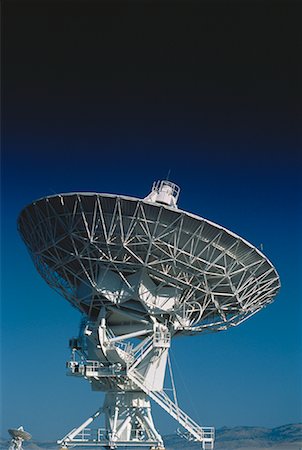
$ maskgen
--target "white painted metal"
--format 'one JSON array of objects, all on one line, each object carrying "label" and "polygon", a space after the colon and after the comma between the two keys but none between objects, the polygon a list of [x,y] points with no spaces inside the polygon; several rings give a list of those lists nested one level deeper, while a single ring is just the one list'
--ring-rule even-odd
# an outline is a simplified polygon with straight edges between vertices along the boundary
[{"label": "white painted metal", "polygon": [[[106,194],[67,194],[45,198],[32,204],[21,213],[19,224],[20,231],[30,250],[38,270],[50,286],[57,290],[86,315],[95,319],[103,303],[113,309],[116,319],[112,328],[118,335],[132,332],[141,323],[152,323],[151,316],[160,317],[167,313],[171,324],[178,334],[190,334],[202,331],[219,331],[238,324],[271,302],[279,288],[279,278],[273,266],[259,250],[238,236],[218,225],[183,211],[147,201]],[[128,314],[128,323],[120,318]]]},{"label": "white painted metal", "polygon": [[154,183],[151,193],[143,200],[124,196],[89,193],[74,193],[47,197],[35,202],[24,209],[19,217],[19,229],[37,268],[48,284],[59,292],[84,314],[85,320],[78,338],[71,340],[72,358],[68,364],[71,375],[84,377],[90,381],[92,389],[107,392],[104,407],[88,419],[89,425],[99,416],[105,417],[105,432],[99,428],[93,439],[86,422],[68,434],[61,442],[68,446],[97,443],[113,448],[125,445],[133,445],[163,447],[162,440],[153,424],[148,396],[156,402],[181,424],[192,438],[200,442],[204,449],[213,448],[214,428],[200,427],[178,407],[175,389],[173,385],[174,401],[169,398],[163,388],[170,343],[173,336],[210,331],[216,332],[241,323],[272,301],[280,286],[278,274],[272,264],[258,249],[230,231],[205,219],[178,209],[179,188],[169,180]]},{"label": "white painted metal", "polygon": [[214,427],[201,427],[184,412],[172,401],[164,391],[157,392],[149,388],[144,378],[136,371],[130,371],[129,376],[134,382],[139,387],[147,394],[157,403],[186,429],[195,439],[195,440],[203,443],[205,440],[212,443],[212,449],[214,444]]},{"label": "white painted metal", "polygon": [[67,444],[68,442],[72,442],[75,437],[77,436],[86,428],[101,414],[102,410],[103,409],[99,409],[90,417],[86,420],[85,420],[83,424],[81,424],[78,428],[74,429],[67,434],[63,439],[58,441],[59,444],[63,444],[61,443]]},{"label": "white painted metal", "polygon": [[171,182],[167,180],[159,181],[153,183],[152,189],[150,194],[143,200],[148,201],[155,203],[160,203],[165,204],[176,209],[177,205],[177,201],[180,193],[180,188],[176,184]]},{"label": "white painted metal", "polygon": [[18,427],[20,428],[14,429],[9,429],[8,431],[12,438],[10,444],[9,450],[22,450],[22,444],[24,440],[27,441],[31,439],[31,437],[30,433],[26,432],[23,427],[23,426]]},{"label": "white painted metal", "polygon": [[[214,440],[214,428],[208,427],[201,427],[179,408],[177,401],[172,401],[163,389],[163,376],[165,372],[166,357],[170,337],[162,327],[160,331],[155,332],[153,336],[146,337],[132,352],[125,360],[125,372],[119,367],[112,365],[110,375],[106,367],[100,365],[98,361],[85,361],[83,353],[79,358],[82,363],[81,370],[75,363],[75,357],[71,362],[71,370],[73,374],[83,376],[95,382],[103,383],[104,379],[111,376],[111,383],[122,388],[122,392],[114,391],[107,394],[102,411],[105,415],[106,429],[109,444],[114,448],[122,443],[133,441],[133,436],[137,436],[135,430],[139,431],[142,439],[144,438],[144,444],[153,442],[157,445],[163,445],[162,440],[154,426],[150,410],[150,403],[146,399],[147,395],[164,409],[186,429],[194,439],[202,443],[203,448],[213,448]],[[76,443],[75,437],[101,413],[99,412],[85,423],[65,437],[60,443],[66,445]],[[100,340],[100,347],[106,348],[106,342],[111,344],[113,339],[101,342],[102,338],[107,335],[113,335],[105,330],[104,334],[99,332]],[[154,372],[149,368],[156,367],[157,372],[156,381],[154,384]],[[88,339],[93,339],[92,335],[97,332],[93,329]],[[139,423],[139,429],[133,427],[135,423]],[[106,325],[102,322],[100,326],[106,329]],[[162,384],[157,384],[160,379]],[[114,344],[119,344],[115,340]],[[174,387],[173,377],[172,386]]]}]

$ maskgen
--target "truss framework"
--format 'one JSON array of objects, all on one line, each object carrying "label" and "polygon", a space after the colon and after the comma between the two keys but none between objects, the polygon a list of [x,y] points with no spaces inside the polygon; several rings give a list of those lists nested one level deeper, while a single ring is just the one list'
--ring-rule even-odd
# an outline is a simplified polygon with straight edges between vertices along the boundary
[{"label": "truss framework", "polygon": [[[99,324],[87,322],[85,328],[81,328],[79,338],[71,340],[72,357],[68,364],[69,374],[78,377],[83,377],[88,380],[98,389],[106,391],[104,406],[77,428],[73,429],[62,439],[57,442],[64,447],[85,446],[93,447],[97,444],[112,449],[136,446],[164,450],[162,438],[155,427],[152,418],[149,397],[175,419],[188,432],[183,434],[187,439],[199,442],[203,450],[213,450],[215,432],[213,427],[201,427],[181,409],[178,404],[170,360],[166,357],[170,346],[170,332],[158,324],[159,331],[154,331],[150,337],[149,333],[135,348],[128,346],[120,346],[121,342],[106,325],[105,312]],[[167,359],[173,395],[173,399],[169,396],[164,388],[163,383]],[[105,419],[105,428],[91,429],[91,424],[102,414]],[[98,356],[98,360],[88,360],[89,352],[85,343],[88,339],[94,344],[94,355]],[[156,370],[157,379],[162,379],[162,383],[155,382],[152,368]],[[98,353],[97,348],[101,349]]]},{"label": "truss framework", "polygon": [[[52,196],[41,199],[26,207],[20,214],[18,226],[38,271],[50,286],[61,294],[87,317],[80,333],[82,338],[70,340],[73,354],[80,353],[80,362],[73,359],[68,363],[72,374],[89,380],[93,389],[107,391],[105,405],[79,427],[69,433],[60,442],[66,446],[99,444],[111,449],[127,445],[149,445],[162,450],[162,441],[153,424],[148,396],[156,402],[186,429],[191,439],[201,442],[203,450],[214,448],[214,428],[201,427],[179,408],[176,397],[173,402],[163,390],[163,385],[171,338],[176,334],[191,334],[208,331],[219,331],[239,324],[271,302],[280,287],[279,275],[268,259],[256,248],[235,234],[205,219],[178,209],[176,205],[179,189],[174,183],[163,181],[154,185],[151,193],[143,200],[124,196],[90,193],[75,193]],[[106,416],[106,437],[98,430],[96,438],[87,438],[85,429],[102,413]],[[131,340],[138,338],[141,342],[134,347]]]},{"label": "truss framework", "polygon": [[[260,251],[235,234],[207,220],[177,209],[128,197],[103,194],[74,193],[48,197],[35,202],[23,210],[19,219],[19,228],[39,272],[50,286],[58,291],[74,305],[90,317],[96,317],[102,305],[110,303],[122,309],[127,306],[120,293],[127,288],[133,293],[130,299],[142,303],[142,314],[147,318],[153,314],[169,316],[179,333],[193,333],[207,330],[218,331],[240,323],[271,302],[280,286],[279,278],[273,266]],[[155,285],[158,292],[168,286],[177,290],[178,294],[172,307],[165,309],[142,300],[137,294],[137,289],[129,281],[129,275],[134,274],[147,274]],[[118,275],[121,287],[106,297],[100,290],[100,275],[105,276],[108,272]]]}]

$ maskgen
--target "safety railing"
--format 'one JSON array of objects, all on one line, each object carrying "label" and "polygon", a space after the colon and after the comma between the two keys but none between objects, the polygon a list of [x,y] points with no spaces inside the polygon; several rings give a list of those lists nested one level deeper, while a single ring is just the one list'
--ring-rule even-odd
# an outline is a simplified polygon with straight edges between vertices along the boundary
[{"label": "safety railing", "polygon": [[[80,447],[80,448],[100,446],[108,448],[108,444],[113,446],[109,448],[116,448],[116,441],[114,436],[104,428],[85,428],[76,435],[71,438],[69,438],[67,434],[62,440],[57,441],[57,443],[62,445],[67,448]],[[131,431],[131,440],[125,441],[118,440],[118,446],[124,448],[125,446],[129,447],[133,447],[137,448],[137,446],[142,447],[148,447],[153,446],[157,445],[157,441],[155,441],[145,434],[147,433],[140,428],[133,428]]]},{"label": "safety railing", "polygon": [[153,336],[149,336],[143,340],[134,350],[133,357],[133,361],[129,364],[128,365],[128,370],[137,366],[147,355],[151,350],[153,347]]},{"label": "safety railing", "polygon": [[210,449],[214,449],[214,435],[215,431],[213,427],[201,427],[183,411],[174,403],[164,391],[152,391],[148,386],[143,376],[134,369],[133,369],[128,372],[129,378],[141,389],[172,416],[176,420],[191,434],[194,436],[195,440],[202,442],[203,448],[206,449],[208,444]]},{"label": "safety railing", "polygon": [[154,347],[159,347],[168,348],[170,347],[171,335],[169,331],[157,331],[154,333],[153,340]]},{"label": "safety railing", "polygon": [[125,375],[126,373],[126,369],[122,366],[117,364],[108,366],[103,365],[97,361],[87,361],[86,365],[85,366],[85,376],[89,377],[89,376],[93,377],[97,376],[98,377],[105,377]]},{"label": "safety railing", "polygon": [[104,442],[107,438],[107,432],[105,429],[101,428],[84,428],[83,430],[79,432],[76,436],[72,438],[72,443],[79,442],[84,443],[93,442],[97,443],[100,442]]},{"label": "safety railing", "polygon": [[[110,343],[111,346],[116,348],[122,351],[125,355],[125,356],[128,355],[130,356],[126,359],[133,359],[133,344],[129,342],[121,341],[116,341],[118,342]],[[109,342],[112,338],[113,339],[116,337],[112,330],[110,328],[106,328],[106,332],[108,340]]]}]

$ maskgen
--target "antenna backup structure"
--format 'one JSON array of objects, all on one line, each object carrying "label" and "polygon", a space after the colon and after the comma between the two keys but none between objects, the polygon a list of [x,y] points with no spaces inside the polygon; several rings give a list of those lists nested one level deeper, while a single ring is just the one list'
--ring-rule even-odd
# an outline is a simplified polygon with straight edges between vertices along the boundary
[{"label": "antenna backup structure", "polygon": [[[70,340],[72,356],[68,363],[69,373],[77,377],[83,377],[89,381],[93,390],[106,392],[104,405],[81,425],[70,432],[58,442],[62,447],[95,446],[111,449],[126,447],[164,449],[163,441],[154,425],[151,413],[150,398],[157,403],[183,426],[187,438],[200,442],[203,449],[214,449],[214,428],[200,426],[179,408],[176,397],[170,399],[163,387],[171,339],[177,335],[191,335],[208,331],[217,332],[239,324],[260,310],[273,300],[280,286],[278,274],[268,259],[256,248],[232,232],[203,218],[178,209],[179,187],[169,181],[154,182],[151,193],[143,199],[119,195],[91,193],[71,193],[51,196],[35,201],[21,212],[18,223],[20,232],[30,252],[36,268],[49,285],[61,294],[83,314],[79,336]],[[105,428],[90,429],[91,423],[103,415]]]}]

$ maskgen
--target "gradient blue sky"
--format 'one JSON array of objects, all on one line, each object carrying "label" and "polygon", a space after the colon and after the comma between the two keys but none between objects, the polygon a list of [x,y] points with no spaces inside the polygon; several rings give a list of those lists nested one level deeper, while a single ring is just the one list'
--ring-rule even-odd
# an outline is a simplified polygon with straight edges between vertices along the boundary
[{"label": "gradient blue sky", "polygon": [[[42,196],[69,191],[88,191],[118,193],[141,197],[147,195],[154,180],[165,178],[170,169],[170,178],[181,187],[179,207],[207,218],[228,228],[257,246],[263,245],[263,251],[275,265],[281,277],[282,288],[274,303],[237,328],[217,334],[178,339],[172,345],[172,359],[181,407],[203,425],[226,426],[249,425],[274,426],[301,421],[301,302],[302,298],[301,181],[301,136],[298,131],[299,87],[299,41],[298,4],[294,2],[211,2],[123,2],[44,2],[15,2],[5,5],[5,60],[2,165],[2,240],[2,303],[1,436],[7,436],[7,428],[22,425],[38,440],[57,439],[82,421],[102,403],[103,395],[91,392],[88,382],[65,376],[65,361],[69,358],[68,339],[78,333],[79,313],[48,287],[35,270],[16,229],[17,215],[25,205]],[[178,425],[155,406],[154,417],[161,434],[173,432]]]}]

